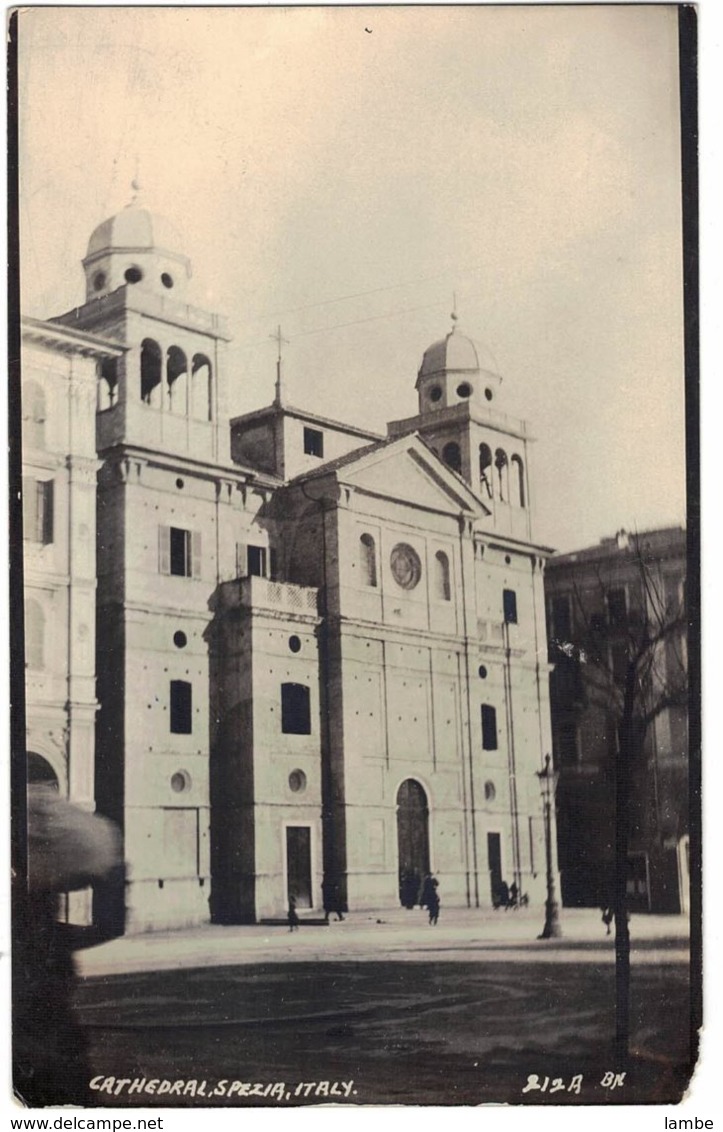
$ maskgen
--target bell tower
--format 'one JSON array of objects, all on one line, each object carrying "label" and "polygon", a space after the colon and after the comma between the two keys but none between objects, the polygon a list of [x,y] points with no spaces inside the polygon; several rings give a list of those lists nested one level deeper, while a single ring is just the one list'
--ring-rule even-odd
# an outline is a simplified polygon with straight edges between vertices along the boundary
[{"label": "bell tower", "polygon": [[189,258],[180,250],[181,238],[169,223],[138,201],[137,190],[129,206],[94,228],[83,263],[87,296],[84,305],[53,320],[59,323],[110,337],[127,347],[121,362],[101,367],[98,388],[97,443],[99,451],[122,442],[226,464],[230,459],[223,360],[225,345],[229,338],[224,318],[187,304],[187,291],[192,272]]},{"label": "bell tower", "polygon": [[516,420],[496,407],[503,381],[491,353],[459,330],[456,312],[452,316],[452,327],[446,337],[430,346],[424,353],[417,377],[418,416],[388,424],[389,435],[396,436],[414,431],[419,433],[446,465],[467,481],[490,511],[496,532],[524,539],[531,538],[528,467],[528,444],[530,440],[525,422]]},{"label": "bell tower", "polygon": [[97,609],[95,782],[97,807],[120,826],[128,869],[127,881],[98,894],[97,918],[110,926],[124,917],[127,931],[189,926],[206,922],[210,914],[210,670],[206,634],[210,619],[209,602],[221,581],[237,577],[237,543],[247,543],[253,501],[247,511],[246,473],[231,464],[223,356],[228,336],[223,318],[189,304],[191,264],[173,227],[135,197],[128,206],[93,229],[84,260],[85,303],[53,321],[90,333],[111,343],[96,370],[97,532]]}]

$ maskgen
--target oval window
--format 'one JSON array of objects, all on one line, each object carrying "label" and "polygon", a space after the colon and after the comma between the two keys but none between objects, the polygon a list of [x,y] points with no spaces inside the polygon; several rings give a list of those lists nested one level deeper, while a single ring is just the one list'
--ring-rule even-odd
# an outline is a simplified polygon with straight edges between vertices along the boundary
[{"label": "oval window", "polygon": [[473,392],[472,387],[468,382],[463,382],[458,386],[456,391],[458,396],[462,398],[469,398]]},{"label": "oval window", "polygon": [[142,272],[137,266],[132,266],[125,271],[124,276],[127,283],[134,284],[140,282],[144,276]]},{"label": "oval window", "polygon": [[288,781],[290,790],[295,793],[300,793],[305,790],[307,783],[307,778],[303,770],[296,769],[290,773]]}]

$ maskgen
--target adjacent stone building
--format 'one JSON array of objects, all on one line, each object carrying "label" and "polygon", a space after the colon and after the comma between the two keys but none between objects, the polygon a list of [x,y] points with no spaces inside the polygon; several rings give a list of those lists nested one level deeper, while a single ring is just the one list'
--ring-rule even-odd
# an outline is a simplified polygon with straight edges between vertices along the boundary
[{"label": "adjacent stone building", "polygon": [[[86,809],[94,808],[94,748],[96,711],[95,666],[96,500],[97,462],[95,440],[97,368],[115,363],[123,354],[122,348],[89,334],[29,318],[22,321],[22,475],[27,741],[29,772],[34,779],[50,781]],[[87,892],[71,895],[69,913],[80,922],[88,922],[90,912]]]},{"label": "adjacent stone building", "polygon": [[[86,492],[88,513],[97,499],[97,554],[86,563],[87,622],[97,576],[95,634],[89,622],[87,666],[97,677],[94,799],[123,831],[127,874],[125,891],[107,895],[97,914],[115,916],[124,904],[128,931],[284,916],[292,894],[301,912],[319,910],[330,894],[353,909],[393,907],[415,890],[428,870],[438,875],[448,905],[488,906],[503,879],[542,903],[545,877],[543,814],[537,775],[551,749],[543,570],[549,550],[533,541],[529,432],[497,407],[502,381],[484,352],[456,328],[425,352],[417,377],[417,415],[391,423],[384,437],[284,403],[280,375],[273,405],[228,421],[225,347],[229,333],[220,317],[187,304],[190,264],[160,218],[136,202],[92,232],[85,262],[86,299],[79,307],[41,326],[78,344],[78,352],[96,349],[86,377],[96,387],[95,438],[89,419],[84,428],[85,458],[99,471]],[[46,726],[32,701],[28,704],[31,736]],[[66,413],[64,385],[55,382],[53,413]],[[87,720],[96,712],[92,683],[87,684]],[[58,710],[65,693],[58,687],[49,698]]]},{"label": "adjacent stone building", "polygon": [[689,886],[689,835],[687,697],[686,533],[680,526],[630,534],[623,531],[595,546],[551,558],[545,579],[551,661],[554,665],[551,687],[554,760],[560,776],[557,794],[558,844],[563,900],[567,905],[596,906],[607,901],[613,868],[615,813],[615,765],[626,677],[632,657],[636,664],[633,712],[637,736],[633,755],[628,893],[630,907],[636,911],[677,912],[687,910]]}]

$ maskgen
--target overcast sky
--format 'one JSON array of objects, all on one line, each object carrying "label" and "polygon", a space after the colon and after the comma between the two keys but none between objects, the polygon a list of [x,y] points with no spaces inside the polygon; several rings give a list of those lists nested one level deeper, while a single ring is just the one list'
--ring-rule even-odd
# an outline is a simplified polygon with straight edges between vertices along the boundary
[{"label": "overcast sky", "polygon": [[93,227],[128,203],[137,166],[145,200],[177,226],[195,269],[189,301],[228,315],[234,340],[229,352],[230,411],[258,408],[273,397],[275,347],[269,336],[280,322],[286,339],[285,369],[288,400],[311,410],[383,431],[386,421],[416,412],[415,378],[425,347],[448,332],[454,291],[462,330],[491,350],[504,379],[497,407],[528,420],[537,439],[532,467],[537,539],[562,550],[586,545],[623,527],[642,528],[684,521],[684,416],[677,16],[674,6],[255,9],[26,8],[20,19],[22,289],[25,313],[46,318],[83,302],[82,260]]}]

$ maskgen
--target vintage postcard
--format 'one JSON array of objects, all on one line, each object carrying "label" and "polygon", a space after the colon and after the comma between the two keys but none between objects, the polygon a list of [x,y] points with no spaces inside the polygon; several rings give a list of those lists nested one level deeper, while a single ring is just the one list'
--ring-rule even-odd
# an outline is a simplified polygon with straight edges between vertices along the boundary
[{"label": "vintage postcard", "polygon": [[21,1105],[148,1109],[389,1105],[676,1105],[695,1074],[701,1013],[699,618],[697,471],[696,18],[690,6],[574,5],[523,6],[253,7],[26,7],[10,15],[12,302],[10,399],[15,799],[13,1086]]}]

